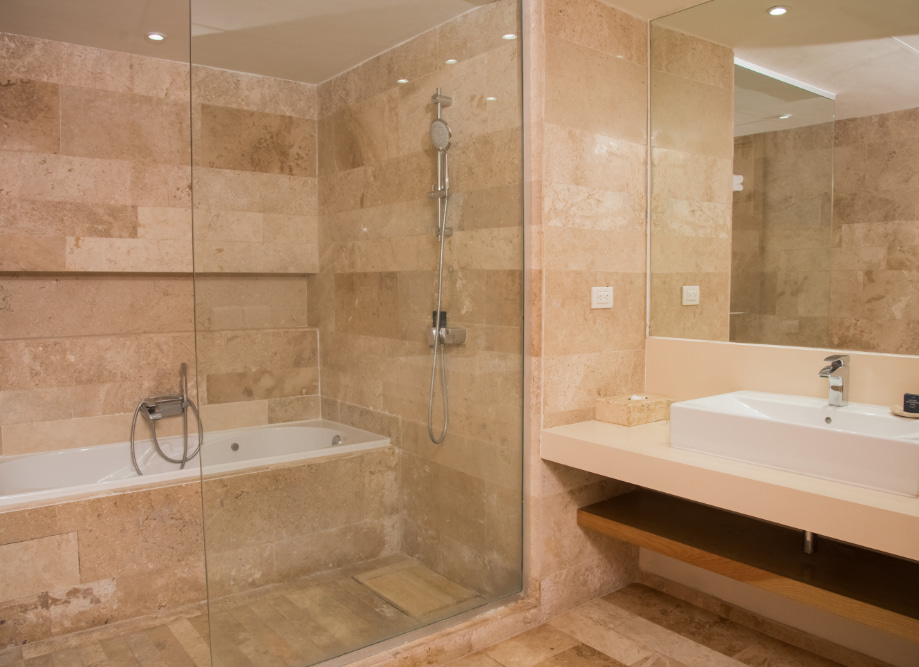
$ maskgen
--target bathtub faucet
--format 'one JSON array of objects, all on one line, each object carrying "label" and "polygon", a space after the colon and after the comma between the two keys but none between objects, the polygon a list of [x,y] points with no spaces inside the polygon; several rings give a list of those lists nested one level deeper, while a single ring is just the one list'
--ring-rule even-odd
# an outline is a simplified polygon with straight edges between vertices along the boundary
[{"label": "bathtub faucet", "polygon": [[849,375],[849,355],[832,355],[825,358],[825,362],[831,362],[819,372],[819,377],[828,379],[829,383],[829,406],[842,407],[848,405]]}]

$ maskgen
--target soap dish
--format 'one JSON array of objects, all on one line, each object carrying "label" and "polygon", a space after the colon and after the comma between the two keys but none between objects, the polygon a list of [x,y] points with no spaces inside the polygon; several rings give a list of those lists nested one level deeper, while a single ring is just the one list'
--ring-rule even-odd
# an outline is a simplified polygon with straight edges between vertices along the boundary
[{"label": "soap dish", "polygon": [[914,413],[906,412],[900,407],[895,405],[890,407],[891,412],[895,415],[901,417],[913,419],[919,419],[919,413]]}]

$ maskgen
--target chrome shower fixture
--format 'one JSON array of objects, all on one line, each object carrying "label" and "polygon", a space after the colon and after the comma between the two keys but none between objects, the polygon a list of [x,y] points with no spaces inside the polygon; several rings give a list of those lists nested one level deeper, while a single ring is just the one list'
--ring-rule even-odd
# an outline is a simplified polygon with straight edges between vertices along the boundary
[{"label": "chrome shower fixture", "polygon": [[[452,134],[448,124],[442,118],[442,108],[452,105],[453,99],[443,95],[439,87],[431,99],[437,107],[437,116],[430,126],[429,134],[433,145],[437,152],[437,183],[430,189],[429,198],[437,199],[438,209],[437,224],[433,233],[439,238],[439,258],[437,300],[437,307],[433,314],[431,327],[428,331],[428,340],[433,353],[427,424],[430,440],[436,444],[442,443],[446,437],[449,421],[449,406],[447,389],[444,347],[448,344],[463,344],[467,335],[464,329],[451,329],[446,327],[446,314],[441,310],[442,304],[444,252],[445,239],[453,234],[453,230],[446,226],[450,190],[447,151],[451,144]],[[434,397],[437,376],[438,356],[440,357],[442,402],[444,421],[440,436],[435,436],[433,422]]]}]

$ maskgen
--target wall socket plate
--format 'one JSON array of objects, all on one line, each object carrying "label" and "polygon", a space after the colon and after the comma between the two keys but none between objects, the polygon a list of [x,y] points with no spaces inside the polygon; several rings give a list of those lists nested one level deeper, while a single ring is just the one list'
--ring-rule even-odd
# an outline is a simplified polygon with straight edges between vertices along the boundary
[{"label": "wall socket plate", "polygon": [[608,309],[613,307],[613,286],[602,286],[600,287],[592,287],[591,292],[591,309]]},{"label": "wall socket plate", "polygon": [[682,286],[682,305],[686,306],[693,305],[700,305],[700,286]]}]

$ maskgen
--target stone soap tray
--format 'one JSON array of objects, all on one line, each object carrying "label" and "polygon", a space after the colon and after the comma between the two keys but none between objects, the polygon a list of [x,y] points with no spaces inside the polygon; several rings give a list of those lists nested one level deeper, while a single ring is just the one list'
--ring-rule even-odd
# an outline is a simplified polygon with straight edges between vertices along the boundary
[{"label": "stone soap tray", "polygon": [[665,396],[650,394],[639,394],[608,397],[598,399],[596,410],[596,420],[626,426],[634,426],[669,419],[669,408],[674,399]]}]

